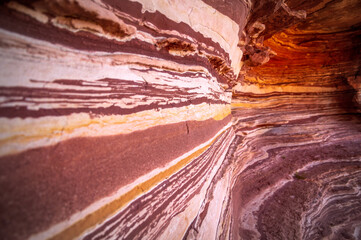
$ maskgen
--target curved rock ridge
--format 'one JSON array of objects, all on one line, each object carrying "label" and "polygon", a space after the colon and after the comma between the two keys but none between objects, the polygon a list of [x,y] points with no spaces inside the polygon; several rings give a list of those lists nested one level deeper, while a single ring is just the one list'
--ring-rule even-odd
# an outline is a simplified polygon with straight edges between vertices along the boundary
[{"label": "curved rock ridge", "polygon": [[[166,1],[48,0],[21,1],[2,1],[0,8],[0,74],[1,78],[0,95],[0,188],[3,193],[0,199],[0,239],[102,239],[106,237],[122,239],[149,238],[180,238],[205,204],[212,204],[212,213],[220,215],[223,199],[227,199],[229,183],[230,170],[225,170],[224,164],[227,151],[234,137],[231,122],[231,92],[228,84],[235,81],[238,75],[243,51],[237,46],[239,33],[245,22],[248,6],[234,3],[233,11],[226,11],[215,3],[209,3],[198,0],[175,5]],[[213,232],[207,232],[209,237],[215,238],[217,225],[212,225]],[[213,193],[219,196],[215,204],[210,197]]]}]

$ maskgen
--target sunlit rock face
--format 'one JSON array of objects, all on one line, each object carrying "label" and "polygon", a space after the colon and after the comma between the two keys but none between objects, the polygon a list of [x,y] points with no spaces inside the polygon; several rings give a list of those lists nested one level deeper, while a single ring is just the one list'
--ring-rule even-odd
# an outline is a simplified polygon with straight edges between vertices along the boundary
[{"label": "sunlit rock face", "polygon": [[352,239],[361,239],[361,173],[360,66],[361,4],[359,0],[277,1],[266,0],[238,1],[195,0],[190,1],[129,0],[16,0],[2,2],[0,6],[0,165],[0,239]]},{"label": "sunlit rock face", "polygon": [[[290,92],[325,92],[342,91],[352,89],[347,81],[348,78],[355,78],[359,73],[361,61],[361,31],[360,27],[361,17],[359,13],[361,6],[360,0],[336,1],[329,0],[327,1],[287,1],[288,10],[293,10],[288,16],[280,10],[275,10],[282,7],[271,5],[275,12],[266,17],[260,14],[265,14],[267,2],[259,1],[262,7],[251,16],[246,29],[250,33],[246,36],[251,40],[246,41],[243,72],[245,73],[244,80],[238,85],[250,90],[264,87],[267,92],[275,91]],[[252,61],[253,54],[248,51],[249,45],[262,47],[269,50],[264,53],[270,55],[267,61],[259,63]],[[254,34],[254,28],[262,23],[263,27],[260,33]]]}]

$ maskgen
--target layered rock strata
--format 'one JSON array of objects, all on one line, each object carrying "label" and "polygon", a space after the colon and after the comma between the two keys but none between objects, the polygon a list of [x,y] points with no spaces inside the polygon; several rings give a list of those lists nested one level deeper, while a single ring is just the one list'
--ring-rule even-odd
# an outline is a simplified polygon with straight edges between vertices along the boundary
[{"label": "layered rock strata", "polygon": [[[8,1],[0,6],[1,78],[0,126],[1,130],[0,163],[1,213],[0,235],[2,239],[68,239],[79,238],[90,239],[119,238],[123,239],[156,238],[174,239],[184,235],[194,218],[210,206],[210,212],[218,218],[222,208],[222,201],[228,197],[229,173],[225,165],[225,156],[234,136],[231,126],[231,90],[226,90],[229,82],[235,80],[239,71],[242,53],[238,46],[239,23],[245,19],[245,6],[237,4],[228,16],[225,10],[217,11],[217,4],[198,1],[187,1],[176,5],[158,1],[62,1]],[[216,238],[218,224],[213,224],[203,236]],[[213,201],[212,195],[217,195],[217,199]]]},{"label": "layered rock strata", "polygon": [[[245,30],[246,36],[243,42],[245,52],[244,63],[239,83],[235,86],[232,104],[235,130],[237,137],[243,139],[234,153],[234,174],[228,213],[233,219],[228,226],[230,230],[228,237],[232,239],[361,239],[360,181],[361,173],[361,124],[359,111],[359,71],[361,63],[360,44],[360,1],[331,1],[287,1],[287,9],[270,1],[254,1],[256,7],[250,17]],[[266,6],[276,10],[268,13]],[[290,9],[294,14],[286,14]]]},{"label": "layered rock strata", "polygon": [[[343,91],[352,89],[349,82],[358,90],[359,81],[357,77],[360,73],[361,57],[361,18],[359,12],[361,5],[360,1],[352,0],[336,1],[332,0],[302,1],[287,1],[287,7],[282,7],[284,3],[277,5],[274,1],[255,1],[253,10],[246,27],[244,33],[247,38],[242,41],[242,48],[245,52],[243,60],[243,67],[240,81],[236,87],[237,91],[258,93],[270,92],[326,92]],[[267,10],[269,8],[274,11]]]},{"label": "layered rock strata", "polygon": [[0,239],[360,239],[361,235],[361,149],[360,95],[361,35],[360,0],[276,1],[272,0],[232,1],[196,0],[190,1],[126,0],[12,0],[0,4],[0,175]]},{"label": "layered rock strata", "polygon": [[361,200],[360,195],[361,179],[361,126],[360,115],[352,104],[352,94],[337,93],[270,94],[247,96],[240,94],[234,100],[233,114],[236,128],[236,135],[243,139],[234,153],[234,161],[237,168],[234,172],[234,181],[228,211],[234,221],[229,224],[231,239],[359,239],[361,235]]}]

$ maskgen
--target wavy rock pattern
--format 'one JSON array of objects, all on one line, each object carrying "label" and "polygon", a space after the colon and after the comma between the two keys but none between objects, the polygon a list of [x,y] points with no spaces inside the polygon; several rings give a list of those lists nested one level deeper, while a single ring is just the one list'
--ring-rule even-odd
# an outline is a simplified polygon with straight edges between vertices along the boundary
[{"label": "wavy rock pattern", "polygon": [[[70,239],[74,238],[99,239],[106,237],[134,239],[160,236],[177,238],[186,232],[187,227],[204,204],[211,204],[210,194],[218,194],[217,204],[211,208],[214,214],[220,214],[223,198],[227,198],[229,182],[222,176],[229,177],[230,173],[224,170],[224,158],[235,135],[231,127],[230,92],[227,83],[236,79],[242,52],[237,46],[239,25],[231,18],[202,1],[186,2],[182,5],[172,6],[165,2],[153,1],[106,1],[65,0],[51,1],[8,1],[1,5],[0,31],[1,53],[0,122],[1,134],[0,157],[0,186],[3,193],[0,198],[1,210],[1,239]],[[216,231],[208,234],[214,238]]]},{"label": "wavy rock pattern", "polygon": [[[350,102],[339,102],[353,97],[343,98],[348,93],[308,94],[284,94],[278,95],[248,96],[246,100],[243,94],[234,99],[233,115],[235,119],[236,133],[243,139],[234,154],[237,168],[234,172],[235,176],[231,196],[230,210],[234,221],[229,225],[232,239],[359,239],[361,235],[361,197],[360,187],[361,167],[361,126],[360,115]],[[248,103],[253,99],[253,105]]]},{"label": "wavy rock pattern", "polygon": [[242,42],[242,48],[245,52],[243,60],[244,64],[240,76],[244,80],[238,83],[237,89],[242,92],[255,91],[259,88],[263,88],[269,92],[275,91],[295,92],[342,91],[351,87],[347,82],[348,78],[354,79],[359,75],[361,62],[361,34],[360,25],[361,19],[358,13],[361,6],[360,1],[354,0],[335,1],[331,0],[301,1],[287,1],[287,9],[293,9],[293,12],[302,13],[308,17],[305,18],[299,14],[287,15],[281,5],[277,5],[275,1],[255,1],[254,8],[246,27],[245,37]]},{"label": "wavy rock pattern", "polygon": [[185,1],[139,0],[9,0],[0,4],[0,210],[0,239],[352,239],[361,239],[361,168],[360,71],[361,59],[360,0],[276,1],[272,0],[230,1],[201,0]]},{"label": "wavy rock pattern", "polygon": [[[361,239],[361,195],[360,191],[361,157],[361,126],[359,104],[360,34],[360,17],[357,13],[361,7],[359,1],[331,1],[287,1],[287,8],[268,1],[255,1],[255,7],[246,27],[246,36],[242,42],[245,55],[240,82],[234,87],[233,108],[234,125],[236,133],[242,140],[234,153],[235,168],[228,213],[233,219],[228,225],[230,239]],[[289,16],[283,13],[290,9],[296,14]],[[266,5],[276,10],[268,14]],[[302,20],[302,10],[308,18]]]}]

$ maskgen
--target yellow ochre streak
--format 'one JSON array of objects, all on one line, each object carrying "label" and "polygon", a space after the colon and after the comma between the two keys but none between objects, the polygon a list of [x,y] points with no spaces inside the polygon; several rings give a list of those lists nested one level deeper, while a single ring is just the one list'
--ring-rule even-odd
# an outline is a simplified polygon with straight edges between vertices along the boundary
[{"label": "yellow ochre streak", "polygon": [[163,180],[169,177],[189,163],[194,159],[199,156],[208,148],[213,144],[216,138],[225,132],[225,130],[212,140],[212,142],[188,156],[169,168],[137,186],[117,199],[109,203],[97,210],[70,226],[65,230],[48,239],[53,240],[73,239],[79,236],[87,230],[99,223],[103,222],[110,216],[121,209],[122,207],[141,194],[149,190],[157,184]]}]

